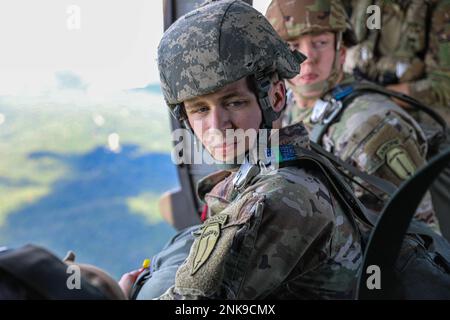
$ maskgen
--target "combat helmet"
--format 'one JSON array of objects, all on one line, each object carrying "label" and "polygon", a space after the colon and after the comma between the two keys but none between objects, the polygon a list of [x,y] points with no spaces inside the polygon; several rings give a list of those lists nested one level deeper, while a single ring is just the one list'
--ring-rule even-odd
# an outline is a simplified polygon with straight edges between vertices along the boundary
[{"label": "combat helmet", "polygon": [[292,90],[302,96],[305,92],[315,91],[319,90],[323,93],[335,85],[338,78],[340,65],[339,60],[339,51],[342,41],[347,47],[356,44],[356,38],[352,28],[347,14],[340,0],[272,0],[266,12],[266,17],[280,36],[286,41],[294,40],[303,35],[310,33],[330,31],[336,34],[335,48],[336,52],[331,73],[328,79],[315,84],[298,86],[289,85]]},{"label": "combat helmet", "polygon": [[278,118],[279,114],[272,109],[268,94],[270,86],[270,77],[275,71],[281,78],[290,79],[300,72],[300,64],[306,57],[300,53],[290,50],[288,45],[279,36],[264,16],[251,6],[240,0],[221,0],[219,1],[208,1],[197,9],[188,13],[177,20],[164,34],[158,48],[158,64],[162,89],[165,100],[173,115],[180,121],[186,120],[186,116],[183,106],[183,101],[199,96],[212,93],[227,85],[246,77],[251,77],[262,112],[263,121],[262,126],[271,129],[272,122]]},{"label": "combat helmet", "polygon": [[302,0],[298,1],[288,0],[273,0],[267,9],[266,16],[269,21],[280,36],[287,41],[293,40],[302,35],[313,32],[329,31],[343,34],[343,40],[345,45],[349,46],[355,44],[355,37],[347,14],[341,2],[337,0]]}]

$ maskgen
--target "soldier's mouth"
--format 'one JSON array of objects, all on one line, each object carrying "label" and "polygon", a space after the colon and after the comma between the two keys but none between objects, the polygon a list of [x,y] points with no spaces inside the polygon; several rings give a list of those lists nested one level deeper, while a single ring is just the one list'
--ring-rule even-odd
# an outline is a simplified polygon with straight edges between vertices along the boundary
[{"label": "soldier's mouth", "polygon": [[308,73],[303,75],[299,78],[301,79],[303,83],[310,83],[316,80],[319,76],[317,74],[313,73]]},{"label": "soldier's mouth", "polygon": [[212,147],[213,149],[218,151],[223,150],[225,150],[223,151],[227,150],[231,148],[234,148],[237,144],[237,142],[232,142],[234,143],[224,143],[220,145],[216,145]]},{"label": "soldier's mouth", "polygon": [[212,149],[212,154],[222,159],[224,159],[230,156],[235,156],[239,154],[243,151],[246,151],[244,150],[239,150],[242,148],[238,148],[238,142],[234,142],[234,143],[225,144],[214,146]]}]

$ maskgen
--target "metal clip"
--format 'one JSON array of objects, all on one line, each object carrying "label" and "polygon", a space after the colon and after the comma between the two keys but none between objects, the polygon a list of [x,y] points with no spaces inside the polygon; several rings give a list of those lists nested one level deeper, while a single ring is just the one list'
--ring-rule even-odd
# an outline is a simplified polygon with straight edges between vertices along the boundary
[{"label": "metal clip", "polygon": [[329,101],[325,101],[320,99],[316,100],[316,101],[312,110],[312,113],[310,119],[311,123],[318,123],[322,122],[323,119],[330,110],[331,106]]},{"label": "metal clip", "polygon": [[244,162],[246,163],[242,164],[239,170],[234,178],[232,183],[233,183],[234,188],[239,192],[241,192],[254,177],[259,174],[260,170],[259,166],[252,164],[248,162]]},{"label": "metal clip", "polygon": [[331,99],[331,107],[329,111],[331,111],[331,113],[324,118],[323,121],[324,124],[327,124],[333,121],[335,117],[339,114],[343,107],[343,105],[341,101],[336,101],[335,99]]}]

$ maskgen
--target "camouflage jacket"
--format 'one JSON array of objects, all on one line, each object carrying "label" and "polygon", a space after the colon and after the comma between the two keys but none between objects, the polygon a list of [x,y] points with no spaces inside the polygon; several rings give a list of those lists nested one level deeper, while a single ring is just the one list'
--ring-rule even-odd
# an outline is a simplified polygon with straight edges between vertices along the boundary
[{"label": "camouflage jacket", "polygon": [[[160,299],[196,299],[207,298],[230,299],[346,299],[354,297],[356,280],[362,257],[360,237],[357,232],[318,172],[298,167],[286,167],[256,175],[244,189],[237,192],[233,183],[236,171],[220,171],[204,178],[198,185],[199,196],[208,205],[208,218],[197,235],[188,257],[177,271],[175,283]],[[309,146],[307,132],[300,123],[280,130],[280,145]]]},{"label": "camouflage jacket", "polygon": [[[379,94],[364,94],[355,98],[345,107],[340,116],[333,121],[319,143],[328,151],[362,171],[387,180],[398,186],[426,162],[427,144],[425,135],[415,120],[406,112],[386,96]],[[299,108],[291,97],[282,119],[284,126],[302,121],[310,133],[315,125],[311,121],[312,108]],[[438,223],[434,213],[430,194],[427,193],[416,213],[416,219],[423,221],[439,233]],[[385,204],[355,184],[354,189],[357,196],[368,208],[379,212]],[[353,77],[347,76],[342,84],[353,82]],[[373,193],[378,191],[367,186]]]},{"label": "camouflage jacket", "polygon": [[[449,123],[450,119],[450,0],[421,0],[417,1],[407,0],[398,1],[364,0],[346,0],[347,7],[352,11],[351,20],[359,43],[348,51],[346,62],[346,71],[354,70],[358,73],[363,74],[366,78],[384,85],[396,83],[408,83],[411,96],[429,106],[434,107]],[[380,29],[368,29],[367,24],[370,15],[366,13],[367,7],[374,4],[380,8]]]}]

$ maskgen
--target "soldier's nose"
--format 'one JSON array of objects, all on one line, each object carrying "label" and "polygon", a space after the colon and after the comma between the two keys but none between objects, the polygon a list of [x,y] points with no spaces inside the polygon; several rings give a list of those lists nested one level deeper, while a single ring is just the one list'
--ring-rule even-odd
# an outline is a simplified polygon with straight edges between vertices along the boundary
[{"label": "soldier's nose", "polygon": [[218,107],[213,109],[210,114],[209,125],[210,129],[216,129],[222,131],[228,127],[229,125],[229,117],[225,109],[224,111],[223,108]]},{"label": "soldier's nose", "polygon": [[313,47],[309,45],[305,45],[299,50],[307,57],[306,59],[302,64],[302,65],[311,63],[315,63],[317,59],[317,54]]}]

